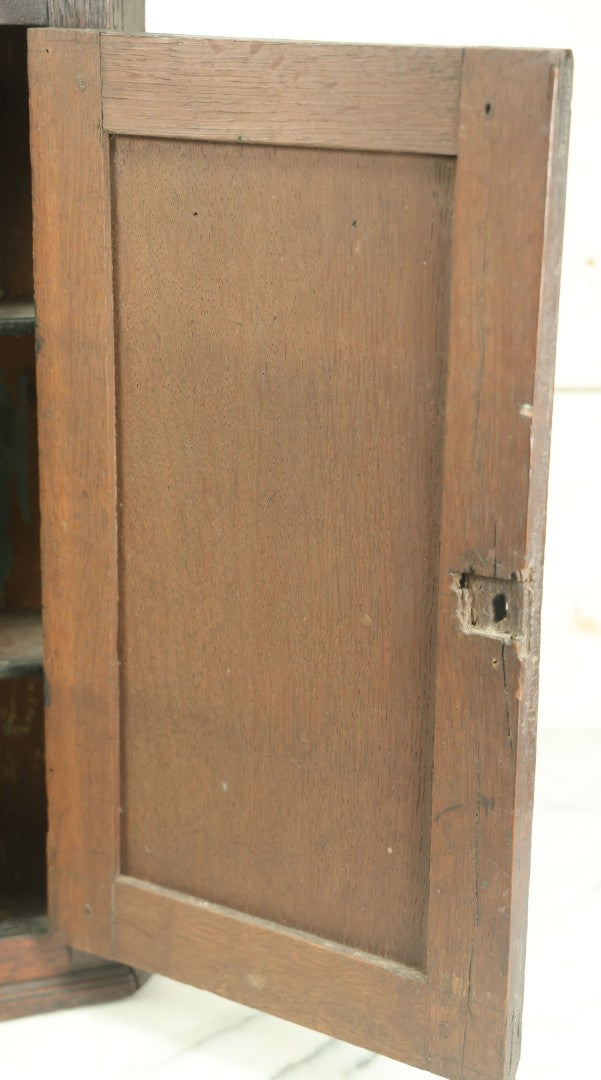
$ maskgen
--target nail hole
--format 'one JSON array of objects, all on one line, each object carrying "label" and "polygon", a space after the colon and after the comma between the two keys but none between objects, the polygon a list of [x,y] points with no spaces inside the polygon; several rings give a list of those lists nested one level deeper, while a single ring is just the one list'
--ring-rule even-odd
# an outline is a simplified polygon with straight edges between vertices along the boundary
[{"label": "nail hole", "polygon": [[85,903],[84,908],[84,912],[86,916],[90,917],[92,914],[92,909],[90,905]]},{"label": "nail hole", "polygon": [[491,102],[486,102],[485,104],[484,111],[486,115],[490,115],[492,112],[493,107]]},{"label": "nail hole", "polygon": [[508,613],[507,599],[504,593],[499,593],[494,596],[492,601],[493,621],[496,623],[503,621],[506,617]]}]

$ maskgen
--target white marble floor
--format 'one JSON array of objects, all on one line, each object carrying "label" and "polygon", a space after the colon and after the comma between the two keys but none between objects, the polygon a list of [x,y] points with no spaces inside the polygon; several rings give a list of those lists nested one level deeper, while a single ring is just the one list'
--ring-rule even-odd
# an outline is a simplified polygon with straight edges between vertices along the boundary
[{"label": "white marble floor", "polygon": [[[430,1075],[214,996],[155,976],[136,995],[125,1001],[0,1024],[0,1080],[31,1080],[41,1075],[70,1080],[207,1080],[328,1080],[350,1076],[368,1080],[417,1080]],[[601,731],[542,731],[539,742],[523,1050],[517,1080],[597,1080],[601,1075],[599,1032],[601,1015]]]}]

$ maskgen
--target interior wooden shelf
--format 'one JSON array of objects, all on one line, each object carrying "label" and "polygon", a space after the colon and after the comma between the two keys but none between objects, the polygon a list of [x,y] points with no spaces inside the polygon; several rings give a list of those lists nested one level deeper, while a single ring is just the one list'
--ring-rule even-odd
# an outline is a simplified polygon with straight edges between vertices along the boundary
[{"label": "interior wooden shelf", "polygon": [[28,934],[45,933],[48,929],[48,920],[45,897],[39,896],[15,897],[5,897],[0,894],[0,942],[6,938]]},{"label": "interior wooden shelf", "polygon": [[5,612],[0,615],[0,680],[41,671],[43,666],[42,621],[41,614],[33,613],[11,613]]},{"label": "interior wooden shelf", "polygon": [[35,311],[33,299],[21,298],[16,299],[3,297],[0,301],[0,336],[17,336],[35,332]]}]

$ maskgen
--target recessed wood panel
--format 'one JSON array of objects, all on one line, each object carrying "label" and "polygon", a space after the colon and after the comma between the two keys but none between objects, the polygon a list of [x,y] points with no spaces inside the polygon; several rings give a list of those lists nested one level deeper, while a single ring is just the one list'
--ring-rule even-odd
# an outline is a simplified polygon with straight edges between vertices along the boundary
[{"label": "recessed wood panel", "polygon": [[450,159],[118,138],[113,141],[113,204],[117,368],[123,760],[123,870],[130,875],[416,966],[423,964],[428,888],[434,612],[454,161]]}]

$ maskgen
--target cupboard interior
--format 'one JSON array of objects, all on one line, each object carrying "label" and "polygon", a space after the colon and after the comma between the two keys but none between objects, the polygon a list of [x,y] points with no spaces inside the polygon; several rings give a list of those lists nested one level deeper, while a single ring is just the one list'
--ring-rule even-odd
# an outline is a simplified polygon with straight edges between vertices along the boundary
[{"label": "cupboard interior", "polygon": [[0,938],[46,930],[46,830],[47,826],[43,724],[44,688],[42,667],[40,527],[38,487],[35,373],[35,326],[33,296],[31,182],[28,103],[26,28],[8,26],[0,28],[0,138],[4,166],[0,172]]}]

